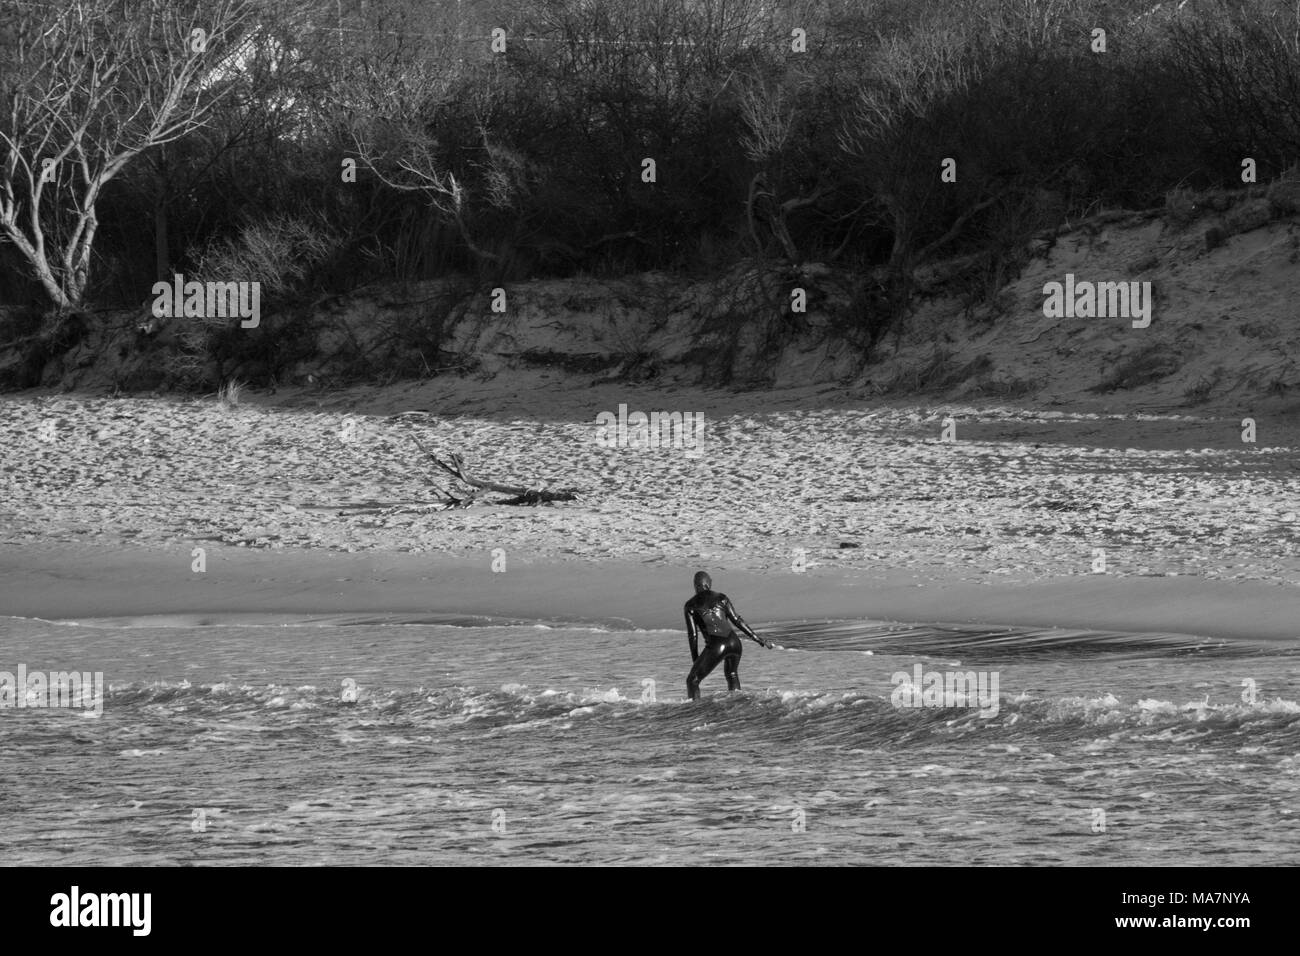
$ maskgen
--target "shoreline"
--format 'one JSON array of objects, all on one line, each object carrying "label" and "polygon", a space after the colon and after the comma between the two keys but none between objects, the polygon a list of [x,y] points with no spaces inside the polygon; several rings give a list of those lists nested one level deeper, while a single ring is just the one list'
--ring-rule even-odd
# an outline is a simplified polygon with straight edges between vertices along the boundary
[{"label": "shoreline", "polygon": [[558,559],[511,553],[505,573],[493,573],[489,551],[468,555],[421,555],[374,551],[349,553],[208,547],[206,572],[193,572],[189,547],[162,548],[55,545],[0,550],[0,616],[51,620],[110,619],[128,625],[133,617],[184,626],[262,619],[309,620],[382,615],[423,617],[433,624],[494,617],[502,623],[539,623],[644,630],[683,630],[681,606],[690,595],[690,575],[703,566],[755,627],[807,620],[861,620],[1173,633],[1220,639],[1300,641],[1293,589],[1283,585],[1208,580],[1189,576],[1145,577],[1105,574],[978,582],[945,580],[910,569],[866,571],[816,567],[801,573],[654,561]]}]

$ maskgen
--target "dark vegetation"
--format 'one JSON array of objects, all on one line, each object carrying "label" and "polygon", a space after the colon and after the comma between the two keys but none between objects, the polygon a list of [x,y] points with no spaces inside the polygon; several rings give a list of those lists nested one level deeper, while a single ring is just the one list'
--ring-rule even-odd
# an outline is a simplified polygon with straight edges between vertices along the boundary
[{"label": "dark vegetation", "polygon": [[[14,235],[31,230],[22,152],[0,136],[0,253],[0,344],[31,343],[20,378],[78,340],[101,309],[148,308],[154,281],[172,276],[263,282],[262,327],[196,323],[186,334],[159,385],[196,385],[255,354],[266,379],[293,363],[307,345],[314,309],[330,298],[373,282],[464,275],[466,293],[530,277],[612,277],[650,270],[717,275],[744,259],[833,263],[861,280],[845,330],[866,354],[905,321],[923,263],[968,255],[960,278],[970,302],[986,301],[1022,266],[1028,239],[1063,222],[1111,209],[1150,209],[1171,200],[1173,213],[1191,217],[1197,193],[1239,189],[1242,157],[1254,157],[1262,184],[1300,162],[1300,5],[1286,0],[839,0],[484,0],[268,0],[249,4],[222,47],[225,65],[188,91],[193,102],[212,99],[205,123],[130,158],[94,199],[98,230],[83,287],[63,276],[72,301],[56,308]],[[114,57],[114,22],[136,22],[153,0],[0,1],[0,113],[88,53]],[[381,368],[358,354],[356,374],[416,376],[436,373],[442,326],[456,302],[430,302],[426,323],[398,331],[410,360]],[[73,230],[79,174],[70,160],[48,189],[38,225],[52,248]],[[78,48],[39,71],[22,45],[57,28]],[[110,111],[143,100],[150,74],[125,71]],[[1107,383],[1117,389],[1164,371],[1139,358]],[[919,384],[934,388],[961,370],[939,353]],[[68,9],[101,14],[79,40]],[[214,1],[171,2],[203,21]],[[506,53],[490,51],[493,27],[507,31]],[[941,162],[957,162],[957,182],[940,182]],[[795,27],[807,31],[806,53],[791,50]],[[1093,29],[1106,30],[1106,53],[1093,52]],[[657,182],[642,182],[646,158],[655,160]],[[156,47],[173,39],[140,35],[131,42]],[[356,161],[355,183],[341,176],[347,159]]]}]

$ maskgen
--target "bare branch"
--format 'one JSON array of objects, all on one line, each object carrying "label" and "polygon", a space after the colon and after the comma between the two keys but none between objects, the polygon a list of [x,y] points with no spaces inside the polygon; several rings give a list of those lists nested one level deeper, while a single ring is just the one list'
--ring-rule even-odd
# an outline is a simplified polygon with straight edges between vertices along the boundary
[{"label": "bare branch", "polygon": [[533,487],[504,484],[470,477],[466,474],[462,457],[456,454],[450,455],[447,461],[440,459],[416,438],[416,443],[440,469],[459,481],[473,488],[513,495],[514,498],[498,502],[502,504],[533,504],[576,500],[581,491],[575,488],[563,488],[550,490],[545,482]]},{"label": "bare branch", "polygon": [[[104,187],[141,153],[194,132],[205,124],[215,104],[229,92],[238,69],[236,55],[257,33],[251,0],[220,0],[179,11],[169,0],[78,0],[63,4],[34,4],[19,0],[0,0],[0,21],[16,24],[13,56],[0,63],[0,141],[6,152],[0,171],[0,240],[10,241],[29,262],[49,297],[60,308],[77,307],[85,295],[92,249],[97,228],[96,205]],[[65,181],[58,172],[71,159],[77,174]],[[59,237],[57,250],[47,249],[46,230]],[[45,202],[52,194],[61,197],[58,206]]]}]

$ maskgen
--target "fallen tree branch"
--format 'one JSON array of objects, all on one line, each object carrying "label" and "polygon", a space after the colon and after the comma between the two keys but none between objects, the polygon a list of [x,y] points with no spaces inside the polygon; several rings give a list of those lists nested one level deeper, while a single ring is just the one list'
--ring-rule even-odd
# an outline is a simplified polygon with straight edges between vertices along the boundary
[{"label": "fallen tree branch", "polygon": [[927,245],[911,257],[913,262],[922,262],[930,256],[936,250],[956,239],[970,219],[987,207],[998,201],[1000,195],[993,195],[986,198],[973,206],[960,215],[945,234]]},{"label": "fallen tree branch", "polygon": [[533,504],[576,500],[580,490],[573,488],[565,488],[549,490],[544,483],[532,488],[519,485],[509,485],[471,477],[466,474],[462,457],[456,454],[450,455],[448,461],[443,461],[417,439],[414,439],[417,445],[438,467],[466,485],[474,488],[508,494],[515,497],[495,503],[504,504]]},{"label": "fallen tree branch", "polygon": [[328,510],[340,517],[349,517],[363,515],[392,515],[404,513],[417,513],[448,510],[467,507],[470,500],[459,499],[452,496],[448,496],[442,499],[433,501],[388,502],[372,502],[352,503],[322,507],[302,506],[316,510]]},{"label": "fallen tree branch", "polygon": [[1092,231],[1103,225],[1118,223],[1132,225],[1153,219],[1166,213],[1163,206],[1144,210],[1109,210],[1094,214],[1089,217],[1071,222],[1066,222],[1039,232],[1034,235],[1034,239],[1050,239],[1062,236],[1077,230]]}]

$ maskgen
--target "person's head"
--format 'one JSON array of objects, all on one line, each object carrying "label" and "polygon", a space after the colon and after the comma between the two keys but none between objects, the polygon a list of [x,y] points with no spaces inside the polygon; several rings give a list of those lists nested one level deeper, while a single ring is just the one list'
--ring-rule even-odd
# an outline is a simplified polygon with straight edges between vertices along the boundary
[{"label": "person's head", "polygon": [[710,576],[705,571],[699,571],[694,576],[693,582],[695,591],[701,593],[712,589],[712,584]]}]

